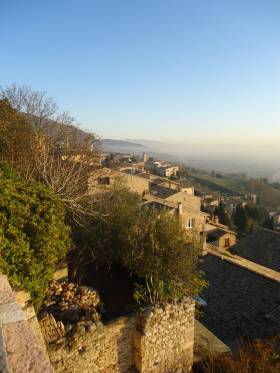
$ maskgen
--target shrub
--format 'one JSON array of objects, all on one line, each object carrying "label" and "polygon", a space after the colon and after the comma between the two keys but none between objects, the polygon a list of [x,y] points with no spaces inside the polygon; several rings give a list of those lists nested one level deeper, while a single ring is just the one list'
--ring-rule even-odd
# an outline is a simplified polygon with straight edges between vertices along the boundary
[{"label": "shrub", "polygon": [[251,341],[241,341],[239,351],[233,355],[226,354],[218,355],[214,355],[210,352],[204,351],[204,358],[193,371],[197,373],[233,373],[237,372],[244,373],[278,373],[280,370],[280,352],[279,337],[275,337],[264,341],[258,339]]},{"label": "shrub", "polygon": [[141,206],[141,199],[136,195],[130,192],[123,187],[117,187],[107,198],[99,200],[98,206],[94,205],[94,210],[100,212],[103,216],[85,222],[84,226],[78,228],[75,236],[75,244],[79,249],[76,253],[79,257],[78,268],[83,268],[86,264],[91,263],[96,266],[117,263],[127,268],[132,274],[136,274],[142,281],[136,284],[135,295],[136,301],[140,303],[154,303],[179,299],[187,295],[198,294],[205,284],[196,268],[198,256],[199,241],[185,233],[181,228],[176,218],[171,216],[166,212],[149,211]]},{"label": "shrub", "polygon": [[32,182],[26,187],[23,182],[10,172],[7,166],[1,164],[0,169],[0,271],[7,275],[12,285],[17,288],[24,288],[29,291],[36,306],[38,306],[43,296],[49,280],[52,276],[57,262],[64,257],[70,245],[69,229],[64,222],[64,209],[60,201],[44,186],[36,182]]}]

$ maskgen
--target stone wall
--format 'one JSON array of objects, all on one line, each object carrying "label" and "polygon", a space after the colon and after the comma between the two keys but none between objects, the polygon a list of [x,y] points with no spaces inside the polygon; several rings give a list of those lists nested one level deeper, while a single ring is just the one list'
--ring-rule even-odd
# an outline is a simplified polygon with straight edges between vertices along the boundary
[{"label": "stone wall", "polygon": [[[219,248],[224,249],[224,250],[228,249],[232,246],[236,244],[237,238],[235,234],[227,233],[226,233],[221,237],[219,237],[218,242]],[[227,242],[227,247],[226,245]],[[211,235],[211,232],[210,233]]]},{"label": "stone wall", "polygon": [[36,336],[30,326],[23,311],[17,302],[8,281],[6,277],[0,274],[0,373],[39,373],[43,372],[48,373],[54,372],[49,360]]},{"label": "stone wall", "polygon": [[144,310],[145,311],[115,320],[105,325],[100,324],[96,329],[70,339],[63,338],[49,345],[48,350],[51,361],[57,372],[92,372],[97,373],[130,372],[134,371],[143,372],[172,372],[180,368],[185,372],[189,371],[193,361],[194,323],[194,303],[191,299],[184,302]]},{"label": "stone wall", "polygon": [[191,369],[193,358],[194,330],[194,304],[191,302],[176,304],[167,304],[164,308],[158,307],[146,311],[140,315],[140,323],[134,334],[135,360],[135,365],[140,372],[171,372],[182,368],[186,373]]},{"label": "stone wall", "polygon": [[45,354],[47,354],[45,342],[41,330],[35,311],[31,298],[30,293],[24,290],[16,290],[18,291],[14,291],[14,293],[15,299],[17,303],[21,308],[28,323],[31,329],[37,338],[42,350],[43,350]]},{"label": "stone wall", "polygon": [[100,171],[100,177],[96,177],[96,173],[89,177],[89,193],[94,194],[103,190],[109,189],[113,187],[115,183],[121,181],[126,184],[126,185],[131,192],[135,192],[141,196],[149,191],[150,187],[150,183],[148,179],[135,175],[126,174],[126,173],[106,168],[102,168]]},{"label": "stone wall", "polygon": [[150,188],[149,184],[149,180],[139,176],[126,174],[125,173],[121,173],[120,176],[125,182],[131,192],[137,193],[142,196],[143,194],[148,192]]}]

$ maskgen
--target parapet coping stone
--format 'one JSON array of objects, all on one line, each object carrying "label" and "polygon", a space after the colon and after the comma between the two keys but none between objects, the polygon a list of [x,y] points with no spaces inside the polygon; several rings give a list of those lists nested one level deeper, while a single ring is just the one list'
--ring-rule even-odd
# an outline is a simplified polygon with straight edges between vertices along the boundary
[{"label": "parapet coping stone", "polygon": [[28,324],[26,317],[22,309],[17,302],[10,285],[6,276],[0,274],[0,373],[39,373],[43,371],[46,373],[55,373],[50,363],[49,359],[47,359],[35,335]]},{"label": "parapet coping stone", "polygon": [[8,303],[6,304],[0,305],[0,323],[3,325],[7,324],[26,320],[26,318],[21,308],[15,303]]},{"label": "parapet coping stone", "polygon": [[0,324],[0,372],[3,373],[8,373],[7,367],[7,363],[6,348],[4,340],[3,331],[1,323]]}]

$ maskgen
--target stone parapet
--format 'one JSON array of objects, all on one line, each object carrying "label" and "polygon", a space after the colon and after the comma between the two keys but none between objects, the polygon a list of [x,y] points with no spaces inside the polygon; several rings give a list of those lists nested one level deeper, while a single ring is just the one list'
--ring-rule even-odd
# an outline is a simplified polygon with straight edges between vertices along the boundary
[{"label": "stone parapet", "polygon": [[49,356],[57,372],[75,372],[112,373],[139,372],[143,373],[190,372],[193,361],[194,327],[194,300],[186,299],[185,301],[161,306],[149,307],[142,311],[114,320],[104,326],[101,322],[96,328],[81,335],[71,338],[62,338],[48,345]]},{"label": "stone parapet", "polygon": [[0,373],[39,373],[43,372],[48,373],[54,373],[54,371],[38,340],[32,330],[21,307],[18,304],[7,279],[6,276],[0,274]]}]

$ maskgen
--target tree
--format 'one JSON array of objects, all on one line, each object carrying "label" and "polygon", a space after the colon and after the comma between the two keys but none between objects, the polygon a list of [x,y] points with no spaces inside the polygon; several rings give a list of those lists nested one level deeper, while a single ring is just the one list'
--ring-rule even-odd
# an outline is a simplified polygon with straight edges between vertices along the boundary
[{"label": "tree", "polygon": [[221,202],[220,202],[218,207],[215,208],[214,213],[214,214],[218,216],[219,220],[220,223],[225,225],[230,226],[232,225],[232,222],[230,217],[226,211],[225,210],[224,204]]},{"label": "tree", "polygon": [[55,115],[57,113],[58,107],[52,98],[47,96],[47,93],[44,91],[37,91],[33,90],[28,86],[17,86],[15,84],[5,87],[0,87],[0,99],[7,99],[12,107],[19,112],[23,112],[27,115],[29,119],[36,127],[39,127],[45,122],[43,121],[56,120]]},{"label": "tree", "polygon": [[273,217],[269,217],[269,216],[264,220],[263,225],[263,227],[267,229],[273,230],[274,228],[274,222]]},{"label": "tree", "polygon": [[176,300],[180,300],[185,296],[198,295],[205,284],[198,272],[196,271],[199,249],[199,242],[198,238],[186,233],[180,226],[176,217],[169,215],[167,211],[159,213],[157,211],[143,212],[141,224],[135,231],[135,237],[131,236],[132,244],[133,248],[124,259],[124,263],[136,273],[146,280],[144,283],[137,287],[136,300],[152,303]]},{"label": "tree", "polygon": [[100,176],[99,173],[94,174],[93,169],[98,157],[97,140],[95,135],[79,129],[73,119],[66,113],[58,114],[56,104],[43,92],[33,91],[28,87],[20,87],[12,86],[0,90],[0,94],[3,98],[0,102],[0,133],[1,137],[0,148],[0,154],[1,160],[6,162],[22,176],[27,184],[31,178],[44,182],[63,202],[75,219],[80,218],[81,214],[86,213],[83,202],[88,195],[88,184],[90,175],[92,184],[96,178]]},{"label": "tree", "polygon": [[34,132],[32,126],[27,118],[24,114],[20,113],[13,109],[8,100],[0,100],[0,161],[9,163],[10,167],[17,170],[26,181],[29,180],[33,173],[34,167],[31,161],[33,155],[31,151],[34,137]]},{"label": "tree", "polygon": [[1,165],[0,174],[0,271],[6,274],[14,287],[24,288],[30,291],[32,298],[35,303],[35,307],[39,305],[49,281],[52,277],[57,262],[64,257],[70,246],[69,229],[64,222],[64,209],[62,204],[56,196],[43,185],[39,183],[33,182],[27,186],[5,165]]},{"label": "tree", "polygon": [[[139,302],[143,298],[146,302],[165,301],[180,299],[186,295],[197,294],[205,284],[196,270],[196,264],[198,257],[199,240],[186,234],[181,228],[176,218],[171,216],[165,212],[160,213],[148,210],[140,206],[140,200],[138,196],[130,192],[123,186],[117,186],[109,198],[101,199],[93,210],[98,210],[105,217],[101,219],[94,218],[88,221],[74,233],[74,244],[79,248],[75,254],[78,260],[78,267],[82,268],[89,263],[96,266],[109,265],[116,263],[123,265],[133,274],[137,274],[142,280],[138,285],[136,291],[136,296]],[[148,295],[149,290],[158,297]]]},{"label": "tree", "polygon": [[236,207],[235,219],[235,223],[240,230],[244,232],[248,229],[249,214],[246,208],[240,204]]}]

